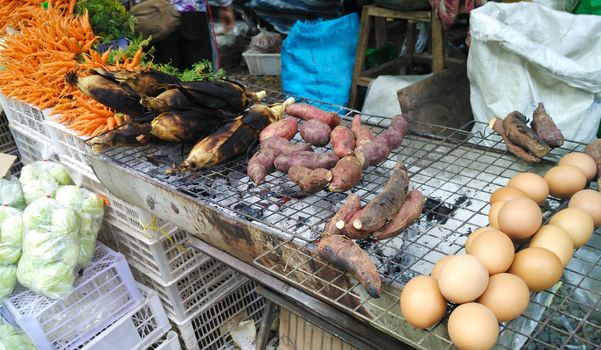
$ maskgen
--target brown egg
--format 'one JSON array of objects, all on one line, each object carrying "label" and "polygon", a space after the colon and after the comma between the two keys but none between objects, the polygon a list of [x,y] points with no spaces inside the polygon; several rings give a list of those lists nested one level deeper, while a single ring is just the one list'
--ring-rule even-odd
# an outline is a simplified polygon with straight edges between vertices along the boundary
[{"label": "brown egg", "polygon": [[434,266],[431,273],[431,277],[437,280],[439,276],[442,269],[451,258],[455,257],[455,255],[449,255],[443,257],[437,261],[437,262]]},{"label": "brown egg", "polygon": [[439,290],[437,281],[433,278],[429,276],[417,276],[409,281],[402,291],[400,299],[400,305],[403,316],[410,324],[417,328],[428,328],[436,324],[442,319],[445,314],[447,305],[446,301]]},{"label": "brown egg", "polygon": [[569,203],[569,207],[574,207],[579,208],[585,211],[592,217],[595,227],[601,226],[601,192],[590,189],[585,189],[574,194],[570,199]]},{"label": "brown egg", "polygon": [[585,153],[577,152],[573,152],[568,154],[567,154],[560,159],[559,162],[560,165],[570,165],[574,166],[578,168],[583,172],[589,182],[591,180],[596,176],[597,170],[597,166],[595,160],[589,155]]},{"label": "brown egg", "polygon": [[514,260],[508,272],[521,278],[527,285],[530,290],[535,291],[539,291],[547,289],[553,286],[561,277],[563,270],[563,266],[559,258],[553,253],[547,249],[535,247],[537,248],[527,248],[519,252],[515,255]]},{"label": "brown egg", "polygon": [[464,255],[460,256],[456,256],[448,261],[442,269],[438,277],[438,283],[441,292],[446,299],[457,304],[469,302],[474,300],[480,296],[484,291],[488,283],[488,272],[485,266],[476,257],[469,255]]},{"label": "brown egg", "polygon": [[572,257],[574,249],[573,241],[567,232],[559,226],[553,225],[543,225],[531,239],[529,243],[529,247],[535,247],[544,248],[554,253],[559,258],[562,263],[563,267],[567,266]]},{"label": "brown egg", "polygon": [[532,173],[521,173],[513,176],[509,181],[507,186],[511,188],[515,188],[519,189],[525,193],[527,197],[539,204],[543,203],[546,199],[549,194],[549,186],[545,180],[540,176],[536,174]]},{"label": "brown egg", "polygon": [[548,170],[544,177],[549,186],[551,195],[558,198],[568,198],[577,192],[585,188],[587,181],[585,174],[577,167],[570,165],[558,165]]},{"label": "brown egg", "polygon": [[549,224],[560,226],[562,228],[568,233],[572,240],[575,248],[578,248],[585,244],[591,238],[594,227],[594,222],[591,216],[587,212],[582,209],[574,207],[561,210],[553,215],[549,221]]},{"label": "brown egg", "polygon": [[490,204],[493,204],[498,201],[506,201],[517,198],[526,197],[526,194],[521,190],[517,188],[511,187],[501,187],[492,193],[490,199]]},{"label": "brown egg", "polygon": [[495,230],[489,230],[481,234],[472,242],[470,254],[476,257],[484,264],[488,271],[489,275],[493,275],[499,273],[507,271],[512,263],[514,256],[514,246],[512,241],[505,233]]},{"label": "brown egg", "polygon": [[536,202],[528,198],[518,198],[509,201],[504,204],[498,214],[498,223],[501,231],[513,239],[525,239],[533,235],[539,228],[542,222],[542,213]]},{"label": "brown egg", "polygon": [[526,309],[530,301],[529,290],[525,282],[520,278],[512,274],[506,273],[501,273],[490,277],[488,286],[484,293],[477,301],[491,310],[495,315],[499,322],[506,322],[514,319],[521,315]]},{"label": "brown egg", "polygon": [[461,350],[480,350],[491,349],[497,342],[499,331],[499,326],[494,313],[484,305],[472,302],[458,306],[457,308],[453,310],[449,318],[448,325],[448,333],[451,340],[456,347]]},{"label": "brown egg", "polygon": [[485,226],[487,227],[483,227],[479,228],[473,232],[472,232],[468,238],[465,243],[465,250],[466,254],[470,254],[471,246],[474,240],[483,232],[490,230],[495,230],[495,228],[490,226]]},{"label": "brown egg", "polygon": [[508,202],[505,201],[498,201],[491,205],[489,211],[488,217],[490,226],[496,229],[500,229],[500,227],[498,219],[499,213],[504,204]]}]

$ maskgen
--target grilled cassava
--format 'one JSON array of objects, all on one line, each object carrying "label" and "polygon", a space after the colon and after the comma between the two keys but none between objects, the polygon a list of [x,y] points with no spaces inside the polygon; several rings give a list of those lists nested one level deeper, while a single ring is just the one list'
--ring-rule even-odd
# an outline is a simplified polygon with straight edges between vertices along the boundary
[{"label": "grilled cassava", "polygon": [[537,163],[541,161],[541,159],[531,154],[520,146],[512,142],[507,136],[503,125],[503,121],[499,118],[494,118],[489,122],[489,127],[496,131],[503,139],[508,151],[512,153],[516,156],[524,160],[529,163]]},{"label": "grilled cassava", "polygon": [[541,139],[551,147],[558,147],[564,144],[564,138],[561,132],[546,111],[543,104],[539,103],[536,109],[533,114],[532,128]]},{"label": "grilled cassava", "polygon": [[265,127],[271,123],[279,120],[283,117],[285,108],[289,104],[294,101],[292,98],[287,100],[282,104],[271,106],[272,107],[257,104],[252,107],[242,115],[222,126],[212,134],[199,141],[193,148],[186,159],[179,167],[180,170],[189,170],[193,168],[204,168],[212,166],[237,155],[244,154],[254,144],[258,141],[259,134]]},{"label": "grilled cassava", "polygon": [[398,212],[379,230],[372,234],[372,238],[378,240],[388,239],[397,235],[408,227],[418,219],[421,214],[425,202],[425,198],[419,190],[413,190],[408,193],[405,201]]},{"label": "grilled cassava", "polygon": [[87,96],[108,107],[117,112],[125,114],[129,116],[133,119],[141,119],[148,111],[139,103],[140,97],[127,89],[118,83],[108,78],[101,75],[90,75],[90,76],[77,79],[77,86],[80,91]]},{"label": "grilled cassava", "polygon": [[381,293],[381,278],[375,265],[367,253],[356,244],[353,240],[341,235],[332,235],[321,239],[317,249],[319,256],[324,260],[345,271],[352,273],[361,283],[366,289],[370,296],[378,298]]},{"label": "grilled cassava", "polygon": [[503,127],[508,138],[515,144],[525,149],[538,158],[542,158],[549,153],[550,148],[526,123],[526,117],[522,114],[516,111],[514,111],[506,116],[503,121]]}]

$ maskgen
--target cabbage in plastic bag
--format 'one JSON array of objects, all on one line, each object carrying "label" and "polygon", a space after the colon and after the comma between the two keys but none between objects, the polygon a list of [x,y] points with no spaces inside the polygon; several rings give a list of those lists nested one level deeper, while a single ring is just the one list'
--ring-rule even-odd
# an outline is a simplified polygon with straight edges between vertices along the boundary
[{"label": "cabbage in plastic bag", "polygon": [[21,256],[22,240],[23,235],[22,212],[17,209],[9,207],[0,207],[0,265],[16,264]]},{"label": "cabbage in plastic bag", "polygon": [[0,265],[0,301],[5,299],[12,294],[16,284],[16,273],[17,265],[13,264],[14,265]]},{"label": "cabbage in plastic bag", "polygon": [[271,32],[264,29],[261,29],[259,34],[251,38],[250,46],[252,51],[262,53],[277,53],[281,52],[282,38],[279,33]]},{"label": "cabbage in plastic bag", "polygon": [[85,189],[80,188],[76,186],[62,186],[56,193],[55,199],[67,207],[77,212],[80,218],[80,247],[79,266],[84,267],[91,262],[94,255],[97,235],[101,227],[104,213],[104,204],[100,197],[93,193]]},{"label": "cabbage in plastic bag", "polygon": [[24,209],[26,205],[25,201],[21,187],[19,183],[15,181],[9,181],[4,179],[0,179],[0,205],[12,207],[20,209]]},{"label": "cabbage in plastic bag", "polygon": [[32,342],[26,334],[22,331],[15,328],[11,325],[7,323],[2,323],[4,324],[0,324],[0,350],[36,350],[36,349]]},{"label": "cabbage in plastic bag", "polygon": [[77,273],[80,248],[79,239],[80,219],[75,211],[66,207],[54,199],[46,198],[39,198],[32,203],[23,211],[23,224],[24,230],[22,255],[17,267],[17,278],[19,283],[33,291],[54,299],[67,296],[72,290]]},{"label": "cabbage in plastic bag", "polygon": [[49,161],[37,161],[24,166],[21,170],[21,174],[19,179],[23,192],[26,203],[29,204],[35,200],[42,197],[48,197],[53,198],[59,186],[69,185],[73,183],[72,179],[65,167],[61,164]]}]

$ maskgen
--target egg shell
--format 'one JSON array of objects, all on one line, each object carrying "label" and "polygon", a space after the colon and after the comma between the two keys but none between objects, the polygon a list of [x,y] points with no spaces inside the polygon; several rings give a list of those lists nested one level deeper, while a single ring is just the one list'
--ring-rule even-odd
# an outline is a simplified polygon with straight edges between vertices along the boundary
[{"label": "egg shell", "polygon": [[574,247],[572,239],[566,231],[559,226],[555,225],[543,225],[531,239],[529,243],[529,247],[535,247],[544,248],[554,253],[559,258],[562,263],[563,267],[566,267],[573,255]]},{"label": "egg shell", "polygon": [[495,230],[489,230],[479,235],[472,243],[470,254],[476,257],[484,264],[488,271],[489,275],[505,272],[511,266],[514,256],[514,246],[512,241],[505,233]]},{"label": "egg shell", "polygon": [[514,260],[508,272],[521,278],[527,285],[531,291],[539,291],[547,289],[553,286],[561,277],[563,270],[563,266],[560,260],[555,254],[548,250],[543,248],[534,247],[532,248],[527,248],[519,252],[515,255]]},{"label": "egg shell", "polygon": [[520,316],[526,309],[530,300],[529,289],[525,282],[520,278],[515,275],[507,273],[501,273],[490,277],[488,286],[484,293],[477,301],[491,310],[495,315],[499,323],[510,321]]},{"label": "egg shell", "polygon": [[515,188],[519,189],[525,193],[527,197],[539,204],[543,203],[549,195],[549,186],[543,177],[533,173],[520,173],[513,176],[508,182],[507,186],[511,188]]},{"label": "egg shell", "polygon": [[558,165],[548,170],[544,177],[545,181],[548,183],[551,195],[558,198],[568,198],[577,192],[585,188],[587,181],[585,174],[578,168],[574,166],[565,164],[567,165]]},{"label": "egg shell", "polygon": [[400,305],[403,316],[413,327],[425,329],[435,325],[444,317],[446,310],[447,303],[443,296],[440,292],[437,281],[433,278],[429,276],[417,276],[409,281],[402,291],[400,299]]},{"label": "egg shell", "polygon": [[512,239],[520,240],[528,238],[534,234],[540,228],[542,221],[542,213],[536,202],[528,198],[518,198],[509,201],[504,204],[500,210],[498,216],[498,222],[500,230]]},{"label": "egg shell", "polygon": [[443,257],[437,261],[432,270],[431,275],[434,279],[438,280],[438,278],[442,269],[451,258],[455,257],[455,255],[449,255]]},{"label": "egg shell", "polygon": [[549,221],[549,224],[560,226],[562,228],[569,234],[574,244],[574,248],[578,248],[585,244],[591,238],[594,227],[594,222],[591,216],[585,210],[574,207],[561,210],[553,215]]},{"label": "egg shell", "polygon": [[526,197],[526,194],[520,189],[512,187],[501,187],[492,193],[490,199],[490,204],[493,204],[498,201],[506,201],[517,198]]},{"label": "egg shell", "polygon": [[585,211],[592,217],[595,227],[601,226],[601,192],[590,189],[585,189],[574,194],[570,199],[568,207],[574,207],[579,208]]},{"label": "egg shell", "polygon": [[495,230],[495,228],[491,226],[485,226],[487,227],[483,227],[479,228],[471,233],[465,243],[465,250],[466,254],[470,254],[471,246],[474,240],[483,232],[490,230]]},{"label": "egg shell", "polygon": [[508,202],[504,201],[498,201],[491,205],[489,211],[488,217],[490,226],[496,229],[500,229],[498,218],[499,213],[504,204]]},{"label": "egg shell", "polygon": [[479,297],[484,291],[488,283],[488,271],[481,261],[475,257],[470,255],[460,255],[448,260],[442,269],[438,277],[438,283],[441,292],[446,299],[454,303],[459,304],[472,301]]},{"label": "egg shell", "polygon": [[497,342],[499,331],[499,326],[495,314],[484,305],[472,302],[461,305],[452,311],[448,323],[448,331],[450,339],[457,348],[461,350],[480,350],[491,349]]},{"label": "egg shell", "polygon": [[558,164],[563,165],[571,165],[576,167],[580,169],[584,174],[588,182],[596,176],[597,170],[597,166],[595,160],[589,155],[585,153],[579,152],[572,152],[564,156],[559,160]]}]

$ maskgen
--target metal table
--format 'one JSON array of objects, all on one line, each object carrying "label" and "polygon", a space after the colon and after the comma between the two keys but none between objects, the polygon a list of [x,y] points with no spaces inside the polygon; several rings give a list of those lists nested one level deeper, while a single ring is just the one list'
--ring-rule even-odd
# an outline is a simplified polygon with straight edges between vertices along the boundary
[{"label": "metal table", "polygon": [[[467,125],[463,130],[413,123],[402,146],[393,152],[385,163],[365,170],[363,180],[353,189],[365,203],[380,191],[396,161],[404,161],[410,173],[410,188],[417,188],[427,197],[426,208],[418,221],[398,237],[382,242],[363,241],[359,242],[370,254],[382,275],[383,292],[380,298],[370,298],[358,282],[348,275],[319,260],[315,253],[317,240],[325,224],[347,195],[323,191],[307,197],[281,173],[271,174],[265,184],[255,187],[246,176],[247,157],[240,157],[211,168],[192,173],[169,176],[164,173],[173,163],[181,161],[189,149],[167,144],[115,148],[92,158],[92,166],[100,181],[114,194],[188,231],[205,243],[237,259],[235,269],[244,270],[249,264],[270,278],[267,287],[276,281],[335,308],[338,312],[403,343],[422,349],[438,349],[451,348],[445,321],[429,330],[416,330],[403,320],[399,307],[399,298],[403,285],[414,276],[429,273],[435,262],[444,255],[461,253],[467,236],[476,228],[487,225],[488,199],[493,191],[506,184],[509,178],[519,172],[530,171],[542,174],[554,164],[547,160],[533,167],[505,152],[501,139],[480,125]],[[577,250],[562,279],[554,288],[532,295],[530,307],[522,317],[501,326],[499,348],[594,348],[601,342],[601,235],[598,229],[589,243]],[[388,125],[389,119],[364,115],[364,121],[378,134]],[[545,220],[567,203],[551,197],[542,208]],[[569,151],[582,149],[584,145],[568,142],[564,148],[553,150],[554,157]],[[345,124],[356,111],[340,108]],[[272,92],[268,98],[271,102],[282,101],[285,96]],[[286,293],[289,289],[274,288]]]}]

